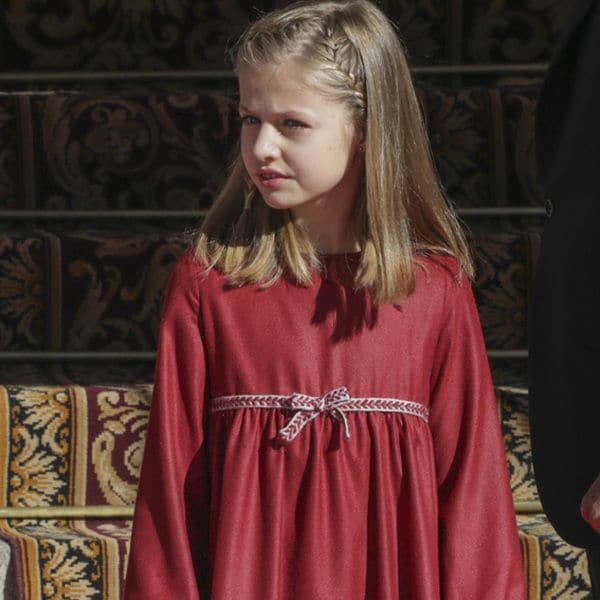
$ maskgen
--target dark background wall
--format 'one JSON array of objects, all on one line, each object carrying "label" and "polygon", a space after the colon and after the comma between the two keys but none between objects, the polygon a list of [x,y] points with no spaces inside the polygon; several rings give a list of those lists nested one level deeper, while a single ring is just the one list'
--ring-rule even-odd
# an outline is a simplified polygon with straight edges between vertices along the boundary
[{"label": "dark background wall", "polygon": [[[236,85],[225,59],[225,47],[252,18],[278,4],[274,1],[100,0],[12,1],[3,4],[0,23],[0,368],[3,379],[34,380],[116,378],[150,380],[162,291],[169,269],[212,200],[224,174],[229,151],[238,133],[233,99]],[[528,283],[543,212],[543,199],[536,183],[533,149],[533,120],[538,87],[569,2],[565,0],[390,0],[380,3],[398,26],[413,66],[441,180],[474,236],[480,271],[477,290],[489,348],[499,366],[505,358],[523,368]]]}]

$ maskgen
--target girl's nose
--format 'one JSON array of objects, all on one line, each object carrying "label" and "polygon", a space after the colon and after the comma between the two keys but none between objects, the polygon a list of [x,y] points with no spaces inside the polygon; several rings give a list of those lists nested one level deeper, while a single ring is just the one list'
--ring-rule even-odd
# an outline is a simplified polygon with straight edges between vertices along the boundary
[{"label": "girl's nose", "polygon": [[272,160],[278,157],[280,152],[280,149],[278,141],[278,133],[275,128],[268,124],[263,124],[260,128],[254,144],[254,153],[257,159],[264,162],[265,161]]}]

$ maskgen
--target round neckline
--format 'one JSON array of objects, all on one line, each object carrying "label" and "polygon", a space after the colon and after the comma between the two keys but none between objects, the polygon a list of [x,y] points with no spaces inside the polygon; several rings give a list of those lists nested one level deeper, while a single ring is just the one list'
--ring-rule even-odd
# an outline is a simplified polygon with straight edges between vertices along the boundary
[{"label": "round neckline", "polygon": [[346,257],[347,258],[353,257],[357,257],[361,255],[362,251],[355,251],[336,253],[320,253],[318,256],[323,259],[330,259]]}]

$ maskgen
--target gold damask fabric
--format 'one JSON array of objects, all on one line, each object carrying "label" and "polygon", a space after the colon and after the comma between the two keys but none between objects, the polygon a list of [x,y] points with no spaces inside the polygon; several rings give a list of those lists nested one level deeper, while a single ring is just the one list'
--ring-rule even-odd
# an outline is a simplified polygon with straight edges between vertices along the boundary
[{"label": "gold damask fabric", "polygon": [[151,384],[121,387],[0,386],[0,483],[1,505],[19,507],[108,505],[130,505],[134,504],[142,457],[146,426],[151,397]]},{"label": "gold damask fabric", "polygon": [[523,388],[506,387],[501,386],[496,388],[499,415],[501,423],[506,456],[509,469],[514,502],[519,503],[539,501],[532,460],[527,399],[527,390]]},{"label": "gold damask fabric", "polygon": [[[135,501],[151,395],[151,384],[118,387],[44,386],[0,386],[0,483],[1,505],[19,507],[107,505],[132,505]],[[61,520],[0,520],[0,538],[12,550],[5,585],[15,599],[118,599],[124,578],[130,530],[130,522],[118,520],[67,521]]]},{"label": "gold damask fabric", "polygon": [[[0,386],[0,489],[2,506],[134,505],[136,495],[152,391],[152,384],[113,386]],[[12,520],[0,521],[0,540],[4,551],[10,550],[9,568],[5,578],[5,589],[19,590],[17,597],[41,599],[118,598],[124,579],[131,523],[120,520],[102,521]],[[584,553],[563,543],[542,515],[517,515],[530,599],[584,598],[589,585]],[[530,448],[526,389],[500,386],[496,391],[514,499],[517,503],[537,500]]]},{"label": "gold damask fabric", "polygon": [[585,551],[569,545],[561,539],[547,520],[544,514],[539,515],[518,515],[517,520],[519,528],[521,546],[528,589],[529,600],[587,600],[591,591]]},{"label": "gold damask fabric", "polygon": [[[30,521],[12,522],[0,521],[0,538],[10,536],[19,548],[13,555],[13,564],[18,558],[20,575],[15,586],[15,573],[8,573],[12,584],[11,591],[19,594],[8,597],[30,600],[90,600],[95,599],[118,600],[124,581],[131,523],[126,521]],[[548,523],[544,515],[519,515],[517,519],[526,576],[529,600],[585,600],[590,592],[587,562],[584,551],[570,546],[563,542]]]},{"label": "gold damask fabric", "polygon": [[37,520],[0,520],[0,539],[10,539],[12,552],[4,591],[6,599],[19,600],[119,600],[123,586],[131,527],[131,521]]}]

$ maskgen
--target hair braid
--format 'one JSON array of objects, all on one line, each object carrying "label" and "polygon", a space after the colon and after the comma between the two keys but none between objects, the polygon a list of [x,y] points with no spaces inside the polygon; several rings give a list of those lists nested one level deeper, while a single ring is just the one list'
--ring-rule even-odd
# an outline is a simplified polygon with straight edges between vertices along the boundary
[{"label": "hair braid", "polygon": [[364,74],[359,54],[346,34],[340,27],[335,28],[327,23],[323,28],[322,34],[319,38],[321,54],[331,66],[332,75],[352,94],[354,107],[359,110],[363,117],[367,107]]}]

